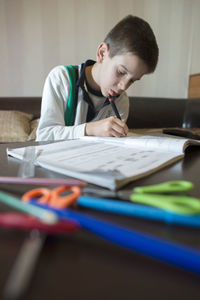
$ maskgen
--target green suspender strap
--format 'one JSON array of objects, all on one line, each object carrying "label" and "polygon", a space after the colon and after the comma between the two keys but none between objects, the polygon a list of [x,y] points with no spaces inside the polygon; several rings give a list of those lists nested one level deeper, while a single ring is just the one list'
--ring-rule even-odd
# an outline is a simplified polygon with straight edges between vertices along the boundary
[{"label": "green suspender strap", "polygon": [[70,92],[66,110],[65,115],[65,124],[66,126],[70,126],[74,125],[75,118],[76,104],[76,86],[77,74],[77,70],[76,66],[68,65],[69,66],[65,66],[66,70],[68,71],[70,88]]}]

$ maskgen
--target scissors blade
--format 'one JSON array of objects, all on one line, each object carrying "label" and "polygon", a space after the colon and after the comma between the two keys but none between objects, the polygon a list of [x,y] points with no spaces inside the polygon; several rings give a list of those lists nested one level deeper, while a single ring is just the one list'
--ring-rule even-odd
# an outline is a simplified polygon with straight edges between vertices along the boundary
[{"label": "scissors blade", "polygon": [[82,190],[82,194],[85,196],[96,196],[104,198],[111,198],[115,199],[118,198],[122,200],[130,200],[130,197],[133,192],[133,191],[129,189],[130,190],[117,191],[113,191],[105,189],[101,189],[90,187],[84,187]]}]

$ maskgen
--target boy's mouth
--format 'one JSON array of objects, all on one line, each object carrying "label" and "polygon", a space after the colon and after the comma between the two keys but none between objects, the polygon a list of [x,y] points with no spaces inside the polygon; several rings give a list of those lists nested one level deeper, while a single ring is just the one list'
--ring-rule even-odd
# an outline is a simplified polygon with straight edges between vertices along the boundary
[{"label": "boy's mouth", "polygon": [[118,96],[120,94],[112,90],[110,90],[110,95],[113,96]]}]

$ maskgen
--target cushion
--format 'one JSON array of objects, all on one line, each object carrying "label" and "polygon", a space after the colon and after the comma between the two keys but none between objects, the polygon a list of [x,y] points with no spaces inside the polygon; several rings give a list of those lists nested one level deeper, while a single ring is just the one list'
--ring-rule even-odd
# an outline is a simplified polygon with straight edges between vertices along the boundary
[{"label": "cushion", "polygon": [[31,131],[28,137],[28,140],[35,140],[36,138],[36,132],[38,125],[39,121],[39,117],[38,119],[35,119],[30,122]]},{"label": "cushion", "polygon": [[12,142],[25,141],[27,140],[31,130],[30,121],[32,120],[33,116],[32,114],[24,113],[24,112],[8,110],[8,111],[4,110],[0,110],[0,142]]}]

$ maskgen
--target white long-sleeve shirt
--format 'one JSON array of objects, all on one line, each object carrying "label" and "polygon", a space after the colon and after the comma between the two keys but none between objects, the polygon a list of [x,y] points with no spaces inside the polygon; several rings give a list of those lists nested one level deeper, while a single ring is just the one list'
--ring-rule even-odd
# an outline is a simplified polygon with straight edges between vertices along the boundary
[{"label": "white long-sleeve shirt", "polygon": [[[70,91],[69,76],[65,66],[56,66],[49,74],[46,79],[43,91],[41,110],[41,115],[36,135],[36,140],[39,141],[53,140],[72,139],[81,137],[85,135],[85,129],[88,107],[88,103],[83,100],[83,92],[81,88],[78,89],[78,96],[74,126],[66,126],[64,117],[67,106]],[[122,120],[126,122],[129,110],[129,100],[126,93],[122,93],[115,101]],[[101,109],[97,115],[92,121],[100,120],[115,115],[110,105],[106,105]],[[88,92],[89,95],[94,105],[95,109],[97,109],[105,102],[106,98],[101,96],[101,97]],[[79,66],[79,76],[80,74],[80,70],[81,66]]]}]

